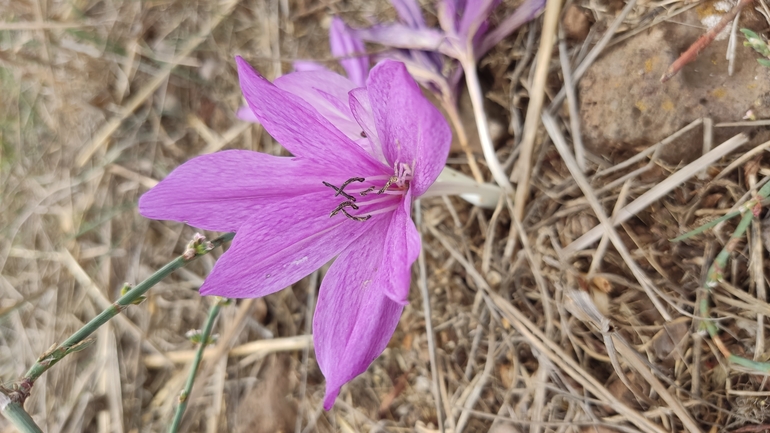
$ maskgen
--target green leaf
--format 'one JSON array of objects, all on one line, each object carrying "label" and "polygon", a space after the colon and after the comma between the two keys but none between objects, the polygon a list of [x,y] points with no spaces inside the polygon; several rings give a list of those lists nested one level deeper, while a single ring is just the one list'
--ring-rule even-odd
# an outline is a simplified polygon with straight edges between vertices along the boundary
[{"label": "green leaf", "polygon": [[770,57],[770,46],[756,33],[748,29],[741,29],[741,32],[746,36],[747,40],[744,45],[752,48],[758,52],[762,55],[766,57]]}]

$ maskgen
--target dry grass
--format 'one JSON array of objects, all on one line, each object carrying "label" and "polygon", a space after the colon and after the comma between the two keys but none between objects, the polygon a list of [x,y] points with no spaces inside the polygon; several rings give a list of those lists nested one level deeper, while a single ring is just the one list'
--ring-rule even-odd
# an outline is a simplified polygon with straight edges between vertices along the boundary
[{"label": "dry grass", "polygon": [[[731,231],[731,224],[677,245],[666,240],[734,208],[770,170],[762,149],[750,160],[738,160],[755,142],[683,168],[667,166],[651,151],[617,166],[578,148],[576,161],[566,146],[576,140],[574,84],[607,45],[647,26],[688,6],[676,1],[661,15],[658,2],[630,6],[618,20],[619,6],[585,2],[597,20],[587,46],[562,43],[553,58],[534,72],[541,20],[495,48],[482,62],[481,73],[509,131],[498,144],[498,156],[510,174],[524,130],[532,154],[527,205],[519,213],[509,201],[488,212],[454,198],[423,200],[420,211],[424,241],[424,281],[416,265],[412,297],[390,346],[368,371],[345,387],[333,411],[320,410],[324,381],[315,363],[308,335],[319,275],[315,274],[288,289],[262,299],[241,301],[224,309],[216,328],[221,337],[205,361],[181,431],[347,431],[421,431],[512,432],[713,431],[763,424],[770,413],[766,377],[729,366],[693,319],[704,271]],[[385,1],[312,2],[307,0],[129,1],[78,0],[70,2],[0,0],[0,203],[0,382],[12,382],[55,342],[59,342],[116,298],[123,282],[138,282],[182,250],[195,231],[180,224],[144,220],[136,212],[137,198],[180,163],[196,155],[230,147],[276,153],[283,151],[260,127],[242,124],[232,114],[241,103],[233,57],[241,54],[270,78],[289,70],[292,59],[329,60],[326,28],[333,12],[361,25],[370,15],[390,20],[395,14]],[[209,303],[195,292],[216,258],[208,256],[153,288],[147,301],[101,329],[92,348],[70,356],[39,379],[25,407],[47,432],[164,432],[186,375],[192,347],[184,332],[202,325]],[[730,349],[749,358],[765,359],[766,296],[763,253],[766,239],[758,221],[749,242],[733,258],[726,283],[715,289],[714,314]],[[546,128],[536,119],[523,123],[530,95],[545,95]],[[455,168],[470,172],[465,153],[449,158]],[[607,223],[590,242],[574,243],[602,221]],[[429,295],[430,317],[426,317],[421,292]],[[435,342],[425,333],[428,319],[434,328]],[[14,430],[1,418],[0,433]],[[600,315],[584,316],[589,305]],[[591,296],[575,299],[576,289]]]}]

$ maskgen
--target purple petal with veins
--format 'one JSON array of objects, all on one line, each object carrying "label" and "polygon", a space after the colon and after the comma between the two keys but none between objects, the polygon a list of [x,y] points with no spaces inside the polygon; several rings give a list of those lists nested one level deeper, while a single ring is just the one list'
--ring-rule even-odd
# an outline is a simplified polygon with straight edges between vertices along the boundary
[{"label": "purple petal with veins", "polygon": [[139,212],[148,218],[181,221],[207,230],[236,232],[232,245],[220,258],[199,291],[203,294],[235,298],[264,296],[295,283],[337,256],[322,283],[314,323],[314,339],[319,366],[328,380],[324,406],[330,408],[343,385],[367,369],[387,345],[397,325],[409,292],[411,266],[420,252],[420,236],[410,217],[412,200],[426,191],[446,162],[451,137],[448,124],[422,94],[402,63],[387,60],[372,69],[364,89],[329,71],[296,72],[269,83],[241,58],[236,58],[241,87],[251,113],[264,128],[294,156],[280,157],[250,151],[232,150],[196,157],[185,163],[140,198]]}]

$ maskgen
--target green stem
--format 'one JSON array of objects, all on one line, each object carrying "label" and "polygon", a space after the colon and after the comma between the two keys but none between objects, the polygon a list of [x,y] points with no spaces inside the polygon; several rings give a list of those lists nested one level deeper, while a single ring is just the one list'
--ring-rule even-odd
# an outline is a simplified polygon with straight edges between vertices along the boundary
[{"label": "green stem", "polygon": [[225,242],[232,240],[235,235],[234,233],[228,233],[218,237],[209,243],[203,242],[202,238],[197,237],[188,247],[187,251],[182,255],[171,261],[146,279],[128,291],[109,307],[103,311],[89,322],[52,350],[39,357],[37,361],[20,380],[24,393],[19,401],[23,403],[34,383],[42,374],[69,354],[84,349],[90,342],[87,338],[101,326],[124,310],[130,305],[136,302],[152,287],[174,271],[185,266],[199,257],[204,255]]},{"label": "green stem", "polygon": [[200,337],[200,344],[197,350],[190,369],[185,386],[179,397],[179,401],[173,421],[169,428],[169,433],[176,433],[181,423],[182,418],[187,406],[189,397],[192,391],[197,372],[203,357],[204,350],[208,343],[215,320],[218,315],[222,305],[230,301],[224,298],[219,298],[210,309],[209,313]]},{"label": "green stem", "polygon": [[724,278],[724,272],[726,268],[731,254],[736,248],[738,244],[762,206],[767,205],[766,201],[770,195],[770,182],[766,182],[758,192],[758,197],[745,203],[739,211],[730,213],[713,222],[672,240],[677,241],[691,237],[708,229],[723,221],[738,215],[742,213],[742,218],[729,240],[716,257],[709,268],[703,288],[706,292],[699,304],[699,312],[702,322],[702,326],[707,332],[719,350],[730,363],[761,372],[770,373],[770,363],[754,361],[734,354],[724,345],[719,337],[719,330],[715,323],[710,319],[710,312],[709,297],[713,287],[717,286]]},{"label": "green stem", "polygon": [[24,409],[21,404],[10,400],[10,398],[0,391],[0,413],[7,419],[22,433],[42,433],[41,429]]}]

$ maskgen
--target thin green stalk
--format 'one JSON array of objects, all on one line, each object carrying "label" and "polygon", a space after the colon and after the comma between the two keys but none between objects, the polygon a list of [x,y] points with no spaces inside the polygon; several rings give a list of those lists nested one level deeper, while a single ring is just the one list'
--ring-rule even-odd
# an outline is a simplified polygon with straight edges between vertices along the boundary
[{"label": "thin green stalk", "polygon": [[182,418],[188,403],[188,398],[192,390],[199,366],[202,360],[204,351],[208,343],[214,323],[222,306],[228,304],[229,300],[225,298],[218,298],[214,305],[210,308],[208,316],[201,334],[199,335],[200,343],[190,368],[186,383],[179,397],[179,401],[173,421],[169,428],[169,433],[176,433],[181,423]]},{"label": "thin green stalk", "polygon": [[732,212],[712,222],[674,239],[671,241],[679,241],[689,238],[710,228],[721,222],[742,214],[741,219],[729,240],[716,257],[709,268],[703,287],[707,295],[702,297],[698,307],[702,322],[701,326],[705,329],[716,346],[729,363],[765,373],[770,373],[770,362],[758,362],[733,354],[725,345],[719,336],[719,329],[710,317],[710,304],[709,300],[713,287],[717,286],[724,279],[724,271],[727,267],[730,256],[748,229],[754,218],[758,216],[762,206],[767,204],[767,200],[770,195],[770,182],[766,182],[759,190],[756,197],[743,204],[738,211]]},{"label": "thin green stalk", "polygon": [[22,433],[42,433],[41,429],[24,409],[21,404],[13,401],[0,390],[0,413],[7,419]]},{"label": "thin green stalk", "polygon": [[85,349],[91,342],[89,336],[105,323],[134,303],[141,302],[142,296],[152,287],[174,271],[186,265],[224,243],[233,239],[235,233],[227,233],[209,242],[199,235],[189,244],[185,253],[171,261],[145,280],[129,290],[114,303],[56,347],[40,356],[37,361],[20,380],[15,388],[21,394],[17,400],[22,403],[27,398],[34,383],[41,375],[67,355]]}]

